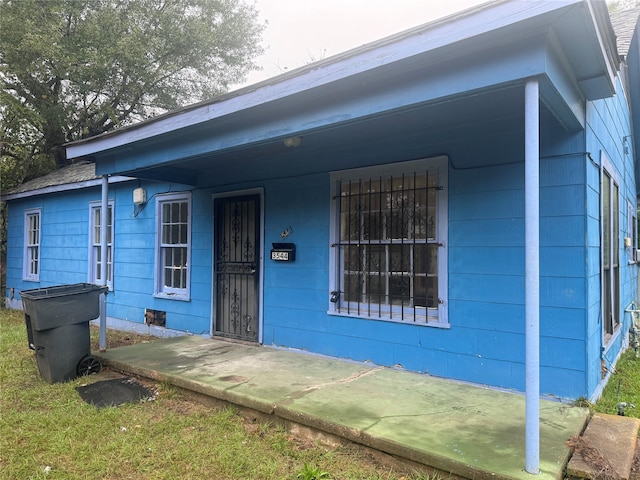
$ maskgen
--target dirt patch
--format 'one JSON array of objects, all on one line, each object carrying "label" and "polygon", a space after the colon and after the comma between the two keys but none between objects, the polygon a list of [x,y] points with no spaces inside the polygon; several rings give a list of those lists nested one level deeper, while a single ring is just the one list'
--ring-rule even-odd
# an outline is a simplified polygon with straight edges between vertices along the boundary
[{"label": "dirt patch", "polygon": [[[111,329],[107,329],[107,348],[113,348],[142,343],[147,343],[153,341],[158,340],[158,337],[117,330]],[[91,350],[99,350],[99,327],[91,324]]]}]

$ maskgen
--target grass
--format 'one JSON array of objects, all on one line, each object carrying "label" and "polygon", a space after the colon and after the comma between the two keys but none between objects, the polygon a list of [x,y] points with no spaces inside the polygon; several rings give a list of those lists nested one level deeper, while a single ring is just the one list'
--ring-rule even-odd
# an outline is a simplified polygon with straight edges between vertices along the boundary
[{"label": "grass", "polygon": [[[98,380],[104,373],[64,383],[49,384],[39,375],[34,354],[27,348],[26,333],[22,312],[2,309],[0,313],[0,479],[119,479],[293,479],[314,477],[328,479],[411,480],[435,478],[429,474],[410,471],[404,472],[383,464],[367,450],[352,445],[329,449],[316,444],[303,444],[290,437],[279,426],[250,423],[230,408],[217,410],[194,401],[172,386],[164,383],[147,384],[158,392],[156,401],[98,409],[81,400],[75,387]],[[131,339],[132,334],[110,333],[109,338],[121,343],[148,340],[143,338]],[[92,331],[94,346],[96,334]]]},{"label": "grass", "polygon": [[[287,479],[434,480],[439,476],[423,472],[400,471],[382,463],[368,451],[355,446],[346,446],[329,449],[319,445],[299,442],[276,425],[250,423],[230,408],[217,410],[194,401],[172,385],[164,383],[148,383],[157,393],[156,401],[99,410],[81,401],[75,387],[100,379],[103,374],[64,383],[48,384],[39,375],[34,354],[27,348],[26,333],[22,312],[0,309],[0,479],[188,479]],[[589,407],[594,411],[616,414],[619,401],[636,404],[636,408],[625,409],[628,416],[640,417],[640,359],[630,350],[622,355],[601,399]],[[154,339],[129,333],[109,331],[109,347]],[[92,346],[97,348],[97,331],[92,328]]]},{"label": "grass", "polygon": [[635,408],[625,408],[625,415],[631,417],[640,418],[640,358],[636,358],[634,350],[630,349],[622,354],[616,365],[616,368],[604,390],[603,394],[598,402],[592,406],[592,410],[598,412],[616,415],[618,412],[618,403],[623,402],[633,404]]}]

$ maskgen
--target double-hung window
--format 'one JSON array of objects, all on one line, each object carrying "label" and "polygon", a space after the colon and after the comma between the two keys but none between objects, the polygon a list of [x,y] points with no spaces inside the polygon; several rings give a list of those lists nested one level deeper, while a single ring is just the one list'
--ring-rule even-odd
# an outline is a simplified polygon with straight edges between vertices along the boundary
[{"label": "double-hung window", "polygon": [[157,233],[157,254],[156,295],[188,301],[190,293],[191,213],[191,193],[185,193],[160,195],[156,197]]},{"label": "double-hung window", "polygon": [[446,156],[429,159],[341,172],[332,173],[332,227],[330,312],[335,314],[417,324],[448,325],[446,307],[447,285],[447,163]]},{"label": "double-hung window", "polygon": [[23,267],[23,279],[31,281],[39,281],[41,250],[40,244],[41,240],[41,208],[29,209],[25,211],[24,226],[24,244]]},{"label": "double-hung window", "polygon": [[603,152],[602,157],[603,167],[601,173],[601,236],[602,240],[601,253],[602,257],[601,261],[602,297],[601,301],[603,321],[603,335],[604,345],[608,344],[620,325],[620,198],[619,183],[613,173],[614,169]]},{"label": "double-hung window", "polygon": [[113,217],[113,201],[108,202],[107,219],[107,258],[106,269],[102,264],[101,250],[102,252],[101,238],[102,228],[101,203],[95,202],[90,204],[90,229],[89,274],[89,282],[101,285],[105,274],[106,274],[106,283],[111,290],[113,287],[113,248],[114,240]]}]

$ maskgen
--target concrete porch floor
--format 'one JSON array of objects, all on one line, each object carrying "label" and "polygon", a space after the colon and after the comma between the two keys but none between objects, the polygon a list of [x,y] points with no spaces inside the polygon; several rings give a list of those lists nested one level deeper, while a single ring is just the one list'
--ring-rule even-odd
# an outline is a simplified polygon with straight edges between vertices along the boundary
[{"label": "concrete porch floor", "polygon": [[170,383],[176,386],[291,422],[368,446],[386,453],[471,479],[562,479],[569,452],[566,440],[581,433],[588,419],[588,410],[541,399],[540,410],[540,475],[531,475],[525,472],[525,400],[522,394],[499,391],[404,371],[272,348],[234,343],[194,336],[172,338],[118,348],[95,354],[102,362],[122,371]]}]

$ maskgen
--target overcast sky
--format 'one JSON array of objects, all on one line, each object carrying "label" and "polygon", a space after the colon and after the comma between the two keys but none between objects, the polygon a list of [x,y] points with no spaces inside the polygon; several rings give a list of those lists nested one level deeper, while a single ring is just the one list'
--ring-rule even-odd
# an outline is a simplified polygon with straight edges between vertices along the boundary
[{"label": "overcast sky", "polygon": [[266,53],[257,60],[263,71],[251,73],[246,84],[251,84],[304,65],[318,59],[325,58],[361,45],[407,29],[486,1],[487,0],[255,0],[256,6],[260,13],[261,20],[268,22],[263,37],[263,43]]}]

